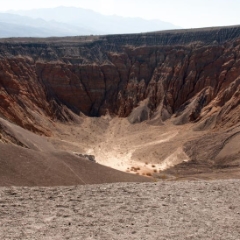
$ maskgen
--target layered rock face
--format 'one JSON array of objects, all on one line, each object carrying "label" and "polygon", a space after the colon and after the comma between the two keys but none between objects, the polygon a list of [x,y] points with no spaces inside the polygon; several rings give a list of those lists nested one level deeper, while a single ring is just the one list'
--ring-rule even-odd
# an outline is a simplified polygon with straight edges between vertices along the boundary
[{"label": "layered rock face", "polygon": [[175,124],[182,124],[193,121],[198,122],[197,129],[202,129],[234,125],[240,121],[240,27],[210,29],[170,31],[156,33],[133,35],[98,36],[69,38],[43,39],[5,39],[0,41],[0,115],[30,130],[46,135],[52,134],[43,122],[44,117],[66,121],[73,119],[75,114],[82,113],[89,116],[100,116],[107,113],[121,117],[127,117],[133,123],[149,119],[154,123],[159,123],[172,117]]}]

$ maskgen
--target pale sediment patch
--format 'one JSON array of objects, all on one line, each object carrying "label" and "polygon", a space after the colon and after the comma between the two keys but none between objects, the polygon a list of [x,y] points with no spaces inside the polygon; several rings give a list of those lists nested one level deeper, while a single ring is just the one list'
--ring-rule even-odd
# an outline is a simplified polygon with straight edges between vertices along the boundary
[{"label": "pale sediment patch", "polygon": [[[61,140],[62,147],[66,149],[68,148],[72,153],[77,153],[90,155],[94,155],[97,163],[122,171],[136,174],[147,175],[151,175],[159,172],[176,165],[184,161],[189,161],[188,157],[182,150],[183,137],[184,139],[183,127],[179,126],[173,128],[170,122],[166,122],[165,125],[157,126],[150,125],[145,122],[134,124],[129,123],[128,119],[114,118],[110,118],[108,115],[108,118],[96,118],[92,119],[86,118],[78,128],[69,128],[69,135],[63,140]],[[170,150],[161,147],[167,142],[172,143]],[[161,148],[163,149],[163,153],[159,152]]]},{"label": "pale sediment patch", "polygon": [[182,148],[179,147],[177,150],[165,159],[163,160],[161,164],[158,164],[158,168],[162,171],[174,166],[183,162],[188,162],[190,160],[186,153],[184,152]]},{"label": "pale sediment patch", "polygon": [[177,149],[175,152],[165,159],[164,159],[162,163],[156,164],[151,164],[151,159],[149,159],[145,162],[137,161],[132,158],[133,153],[138,150],[144,148],[151,146],[160,144],[168,141],[175,137],[178,133],[178,130],[173,132],[168,132],[160,135],[158,140],[150,141],[139,144],[137,140],[134,144],[130,144],[123,149],[120,144],[114,143],[109,139],[105,142],[100,143],[98,147],[93,148],[89,148],[86,152],[88,154],[92,154],[96,156],[97,162],[101,164],[121,171],[125,171],[131,173],[147,175],[153,175],[151,174],[160,170],[161,171],[180,163],[183,161],[188,161],[187,155],[183,152],[181,148]]}]

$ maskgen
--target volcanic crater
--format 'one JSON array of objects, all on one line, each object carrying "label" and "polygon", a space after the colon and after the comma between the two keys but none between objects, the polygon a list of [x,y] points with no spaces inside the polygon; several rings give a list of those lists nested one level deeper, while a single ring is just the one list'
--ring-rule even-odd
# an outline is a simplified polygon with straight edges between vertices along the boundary
[{"label": "volcanic crater", "polygon": [[0,39],[0,218],[0,239],[207,239],[238,239],[240,232],[239,180],[240,172],[240,26],[155,32],[138,34],[55,38],[22,38]]}]

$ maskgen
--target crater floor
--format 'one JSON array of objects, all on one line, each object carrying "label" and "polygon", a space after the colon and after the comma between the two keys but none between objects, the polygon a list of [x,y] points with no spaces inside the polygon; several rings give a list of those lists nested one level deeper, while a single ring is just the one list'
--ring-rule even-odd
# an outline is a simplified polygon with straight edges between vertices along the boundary
[{"label": "crater floor", "polygon": [[132,124],[125,118],[112,118],[106,116],[99,118],[83,118],[82,124],[76,125],[64,125],[59,124],[54,138],[50,139],[56,148],[63,149],[75,153],[83,153],[95,156],[97,162],[101,164],[118,170],[136,174],[151,176],[176,165],[180,163],[190,161],[183,149],[183,143],[194,136],[196,137],[204,134],[204,132],[197,132],[193,133],[191,124],[181,126],[177,126],[167,122],[163,125],[155,126],[151,125],[147,122]]}]

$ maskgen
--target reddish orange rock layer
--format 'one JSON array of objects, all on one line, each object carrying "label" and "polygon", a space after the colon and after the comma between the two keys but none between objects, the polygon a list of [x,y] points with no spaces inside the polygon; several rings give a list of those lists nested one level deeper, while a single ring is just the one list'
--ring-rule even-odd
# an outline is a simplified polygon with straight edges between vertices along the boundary
[{"label": "reddish orange rock layer", "polygon": [[[0,76],[0,115],[30,130],[44,134],[49,135],[50,131],[43,123],[43,118],[56,119],[67,121],[73,118],[72,112],[77,114],[82,113],[91,116],[99,116],[108,113],[122,117],[130,116],[130,121],[135,122],[147,119],[154,119],[159,122],[163,121],[173,116],[175,124],[182,124],[192,121],[198,121],[198,130],[210,127],[232,126],[240,121],[240,76],[240,41],[238,37],[217,43],[215,42],[205,44],[197,41],[197,37],[194,37],[194,43],[183,44],[180,40],[179,44],[145,44],[141,47],[139,43],[126,44],[118,41],[113,43],[97,41],[76,43],[67,42],[42,44],[34,42],[20,43],[1,43]],[[145,104],[140,104],[143,100]]]}]

